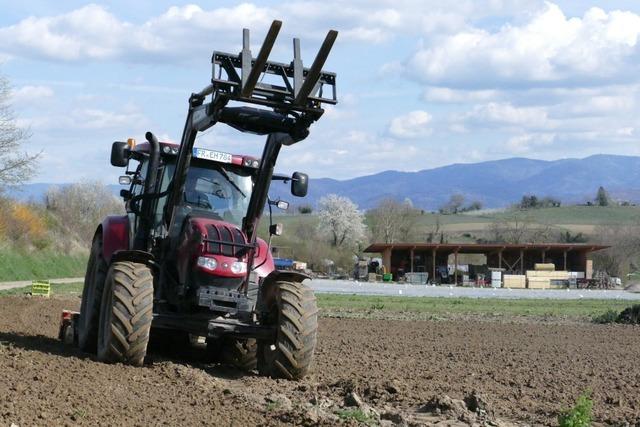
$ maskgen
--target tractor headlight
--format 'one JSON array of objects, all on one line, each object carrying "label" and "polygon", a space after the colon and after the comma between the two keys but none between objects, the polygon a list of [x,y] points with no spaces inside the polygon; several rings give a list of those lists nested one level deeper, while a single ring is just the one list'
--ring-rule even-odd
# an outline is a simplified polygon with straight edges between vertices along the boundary
[{"label": "tractor headlight", "polygon": [[202,257],[198,257],[197,261],[197,265],[208,270],[214,270],[216,269],[218,264],[215,258],[205,257],[200,256]]},{"label": "tractor headlight", "polygon": [[235,274],[246,273],[247,269],[247,264],[243,262],[235,261],[237,262],[232,263],[231,267],[231,271]]}]

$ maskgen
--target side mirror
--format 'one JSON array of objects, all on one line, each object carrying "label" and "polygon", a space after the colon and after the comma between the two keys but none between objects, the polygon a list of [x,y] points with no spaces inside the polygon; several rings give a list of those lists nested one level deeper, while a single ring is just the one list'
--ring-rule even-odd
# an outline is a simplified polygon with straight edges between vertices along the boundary
[{"label": "side mirror", "polygon": [[291,192],[294,196],[299,197],[303,197],[307,195],[308,187],[308,175],[304,173],[298,172],[294,172],[292,176],[291,188]]},{"label": "side mirror", "polygon": [[120,176],[119,179],[119,184],[122,185],[131,185],[132,181],[132,179],[130,176],[126,175],[124,176]]},{"label": "side mirror", "polygon": [[127,166],[129,157],[128,152],[128,146],[127,142],[117,141],[113,143],[111,151],[111,158],[110,158],[112,166],[119,167],[123,167]]}]

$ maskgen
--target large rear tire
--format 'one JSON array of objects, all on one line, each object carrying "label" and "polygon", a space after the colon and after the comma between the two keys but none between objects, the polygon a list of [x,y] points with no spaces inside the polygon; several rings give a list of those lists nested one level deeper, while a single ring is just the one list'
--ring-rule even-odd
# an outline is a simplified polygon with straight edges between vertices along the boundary
[{"label": "large rear tire", "polygon": [[222,363],[230,365],[240,370],[248,372],[256,369],[257,365],[257,344],[256,340],[251,338],[247,339],[239,339],[231,337],[223,337],[217,344],[221,346],[220,351],[220,360]]},{"label": "large rear tire", "polygon": [[112,263],[107,274],[100,312],[100,319],[98,345],[98,360],[112,364],[118,362],[141,367],[145,358],[151,329],[153,304],[153,276],[150,268],[143,264],[126,261]]},{"label": "large rear tire", "polygon": [[78,324],[78,345],[84,351],[95,353],[97,344],[100,308],[106,275],[108,267],[103,255],[103,240],[101,234],[97,234],[94,238],[86,271],[82,296],[80,314]]},{"label": "large rear tire", "polygon": [[317,308],[315,295],[309,287],[297,282],[277,281],[265,304],[269,312],[263,322],[268,325],[274,325],[277,329],[275,342],[263,341],[258,341],[258,360],[257,366],[260,374],[276,378],[283,378],[293,380],[300,380],[307,374],[311,367],[317,339]]}]

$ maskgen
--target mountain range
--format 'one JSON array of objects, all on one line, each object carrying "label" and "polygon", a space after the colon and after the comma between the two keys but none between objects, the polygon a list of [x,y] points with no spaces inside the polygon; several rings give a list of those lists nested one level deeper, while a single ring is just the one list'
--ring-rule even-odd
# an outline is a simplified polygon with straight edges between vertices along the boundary
[{"label": "mountain range", "polygon": [[[350,198],[362,209],[374,207],[379,200],[390,197],[401,201],[409,198],[415,207],[433,211],[446,203],[453,194],[462,194],[467,202],[478,201],[486,208],[504,207],[520,200],[524,194],[555,197],[565,203],[582,203],[593,199],[599,186],[603,186],[613,198],[635,202],[640,202],[640,156],[594,155],[581,159],[565,159],[550,161],[521,158],[513,158],[469,164],[456,164],[413,172],[404,172],[391,170],[345,180],[325,178],[310,179],[308,196],[303,199],[298,199],[289,194],[288,187],[276,182],[272,187],[271,194],[272,198],[280,197],[296,205],[307,204],[314,206],[322,196],[333,193]],[[11,190],[9,195],[24,200],[39,200],[52,184],[44,183],[25,184],[20,190]],[[116,195],[122,187],[113,184],[112,189]]]}]

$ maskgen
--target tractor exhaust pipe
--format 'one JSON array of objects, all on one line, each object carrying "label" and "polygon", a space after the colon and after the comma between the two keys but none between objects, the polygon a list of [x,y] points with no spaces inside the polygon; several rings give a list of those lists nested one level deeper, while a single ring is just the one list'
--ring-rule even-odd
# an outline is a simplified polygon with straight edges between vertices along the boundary
[{"label": "tractor exhaust pipe", "polygon": [[[140,225],[134,239],[133,249],[147,251],[149,244],[149,236],[154,224],[153,205],[155,199],[151,197],[143,197],[142,202],[140,220]],[[148,132],[144,135],[150,145],[149,156],[150,156],[149,163],[145,180],[145,185],[144,192],[145,196],[155,193],[156,180],[160,161],[160,148],[159,141],[153,133]]]}]

